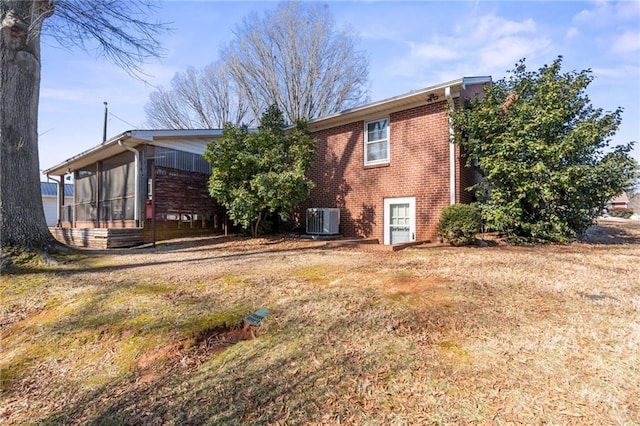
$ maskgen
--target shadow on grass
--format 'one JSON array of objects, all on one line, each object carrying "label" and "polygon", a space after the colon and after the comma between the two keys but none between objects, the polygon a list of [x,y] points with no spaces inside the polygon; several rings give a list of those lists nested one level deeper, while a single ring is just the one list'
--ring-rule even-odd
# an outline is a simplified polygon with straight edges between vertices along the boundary
[{"label": "shadow on grass", "polygon": [[[67,266],[59,268],[55,266],[50,267],[46,267],[30,265],[10,265],[3,270],[3,273],[19,275],[27,274],[50,273],[63,274],[111,272],[130,269],[145,266],[165,266],[175,264],[179,264],[183,267],[187,267],[208,261],[231,259],[238,259],[253,256],[288,253],[299,253],[323,249],[320,247],[296,247],[292,248],[278,249],[265,245],[265,249],[240,251],[231,251],[224,248],[209,247],[198,250],[189,250],[189,252],[208,252],[225,251],[229,254],[214,255],[203,257],[194,257],[191,259],[186,259],[170,260],[140,263],[119,264],[115,266],[99,266],[71,267]],[[110,252],[86,253],[88,258],[104,256],[120,256],[124,257],[138,253],[134,251],[121,251],[119,252]],[[164,252],[170,252],[173,250],[165,249]]]},{"label": "shadow on grass", "polygon": [[[329,291],[312,298],[305,296],[274,307],[276,318],[270,330],[253,340],[242,342],[216,355],[196,369],[185,368],[178,360],[184,355],[178,356],[175,362],[168,363],[153,382],[141,383],[133,376],[105,385],[46,418],[39,420],[39,424],[131,425],[152,424],[200,425],[205,424],[264,424],[268,423],[295,424],[319,422],[328,407],[344,419],[365,409],[356,402],[343,397],[357,394],[369,382],[382,381],[403,373],[409,364],[395,360],[403,358],[406,342],[395,348],[399,338],[391,336],[388,345],[350,345],[354,335],[359,335],[366,339],[368,333],[379,333],[379,317],[358,318],[349,311],[355,302],[361,310],[370,304],[371,289],[357,289],[351,300],[337,300],[338,291]],[[327,317],[321,308],[337,304],[340,314]],[[297,313],[287,315],[289,310]]]},{"label": "shadow on grass", "polygon": [[[583,236],[578,242],[599,246],[610,245],[640,245],[640,221],[629,221],[620,222],[606,221],[600,221],[596,224],[589,227]],[[495,234],[488,234],[491,238],[483,240],[486,245],[482,245],[468,246],[481,248],[485,246],[492,247],[497,246],[510,249],[526,250],[530,250],[546,246],[543,244],[523,244],[523,245],[504,243],[503,241],[497,242],[494,238]],[[550,244],[553,248],[561,247],[565,247],[571,251],[572,244]]]},{"label": "shadow on grass", "polygon": [[[65,404],[55,412],[37,420],[38,424],[129,425],[274,424],[360,423],[364,420],[377,424],[389,424],[396,420],[411,420],[410,413],[405,412],[399,417],[390,417],[394,408],[403,405],[405,399],[421,400],[425,395],[410,392],[412,385],[428,387],[415,375],[424,365],[423,351],[438,350],[442,337],[450,333],[455,336],[473,334],[479,325],[502,332],[507,326],[497,310],[482,311],[473,297],[448,299],[416,307],[390,296],[371,283],[363,288],[359,285],[340,287],[327,286],[302,288],[283,296],[281,290],[248,292],[253,304],[259,300],[268,304],[273,311],[263,334],[252,340],[241,342],[220,353],[212,354],[208,360],[196,367],[190,367],[181,362],[189,353],[184,351],[161,365],[151,381],[142,381],[136,371],[122,376]],[[95,321],[62,322],[60,331],[69,332],[96,327]],[[87,316],[108,299],[103,293],[77,311]],[[505,287],[503,296],[496,287],[492,296],[495,300],[504,300],[511,290]],[[561,305],[560,295],[545,293],[545,300]],[[162,324],[148,324],[144,327],[154,333],[165,328]],[[417,336],[426,336],[428,347],[420,346]],[[463,286],[466,291],[484,292],[483,288]],[[446,343],[456,350],[456,342],[449,339]],[[431,376],[438,377],[437,368],[432,366]],[[527,298],[519,310],[530,306]],[[108,318],[96,318],[99,326]]]},{"label": "shadow on grass", "polygon": [[[245,424],[362,423],[362,419],[377,424],[411,422],[411,418],[384,417],[407,399],[421,400],[429,395],[414,392],[410,386],[403,388],[403,379],[409,382],[428,357],[421,357],[420,350],[438,355],[438,348],[445,348],[450,355],[464,358],[463,336],[493,336],[510,328],[520,330],[523,324],[557,321],[555,313],[564,313],[568,295],[554,290],[546,291],[530,290],[545,303],[546,310],[534,309],[530,297],[510,298],[512,294],[527,288],[524,284],[491,286],[464,281],[448,285],[441,297],[425,298],[430,302],[417,307],[407,302],[410,292],[386,296],[373,282],[364,282],[370,275],[358,277],[358,286],[307,285],[280,274],[275,282],[256,280],[253,286],[243,287],[236,297],[253,306],[269,306],[273,310],[264,334],[253,340],[238,343],[195,367],[181,362],[189,353],[184,351],[157,366],[158,370],[149,381],[141,380],[139,371],[124,373],[108,383],[60,404],[57,410],[37,420],[38,424],[87,424],[91,425],[126,424]],[[148,322],[132,325],[125,320],[133,314],[124,310],[130,305],[125,301],[110,313],[100,316],[103,306],[115,296],[127,295],[127,288],[136,286],[136,282],[123,282],[99,292],[73,309],[74,317],[64,318],[47,330],[66,335],[121,324],[123,338],[136,331],[149,338],[180,325],[183,320],[168,316],[160,320],[152,315]],[[212,312],[224,304],[221,292],[200,298],[199,294],[175,292],[161,302],[162,310],[171,304],[193,307],[192,312]],[[254,255],[266,257],[268,253],[299,252],[317,248],[272,250],[267,247],[252,251],[208,256],[180,263],[192,267],[198,262]],[[438,363],[429,365],[431,378],[449,372]],[[160,286],[139,289],[165,296],[165,290]],[[496,309],[481,308],[488,298],[496,304]],[[102,271],[118,270],[120,266],[95,268]],[[177,261],[158,262],[173,267]],[[124,269],[139,265],[127,264]]]},{"label": "shadow on grass", "polygon": [[609,245],[640,244],[640,223],[624,222],[601,222],[590,227],[585,234],[581,241],[589,244],[602,245]]}]

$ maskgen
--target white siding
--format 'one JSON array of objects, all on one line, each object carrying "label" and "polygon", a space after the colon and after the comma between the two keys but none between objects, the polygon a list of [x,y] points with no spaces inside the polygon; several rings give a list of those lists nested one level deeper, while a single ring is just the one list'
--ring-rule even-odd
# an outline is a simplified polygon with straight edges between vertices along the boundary
[{"label": "white siding", "polygon": [[[48,227],[56,226],[57,222],[57,201],[56,197],[51,197],[43,196],[42,198],[45,217]],[[73,202],[73,198],[69,197],[65,197],[65,205],[71,205]]]},{"label": "white siding", "polygon": [[215,138],[208,138],[199,140],[193,139],[173,139],[153,140],[153,145],[159,146],[175,150],[187,152],[202,155],[206,150],[207,144]]}]

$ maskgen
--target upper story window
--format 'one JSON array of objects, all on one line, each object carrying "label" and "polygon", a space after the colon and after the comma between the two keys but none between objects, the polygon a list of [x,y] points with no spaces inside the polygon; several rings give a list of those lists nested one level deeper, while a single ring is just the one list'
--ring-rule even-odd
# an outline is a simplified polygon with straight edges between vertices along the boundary
[{"label": "upper story window", "polygon": [[368,165],[388,163],[390,158],[389,153],[389,118],[379,119],[380,120],[370,121],[365,123],[365,153],[364,164]]}]

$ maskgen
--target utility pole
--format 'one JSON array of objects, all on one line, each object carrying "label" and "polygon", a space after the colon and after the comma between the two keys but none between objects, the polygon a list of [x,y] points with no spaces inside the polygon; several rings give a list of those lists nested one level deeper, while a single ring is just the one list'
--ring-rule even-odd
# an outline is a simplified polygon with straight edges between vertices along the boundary
[{"label": "utility pole", "polygon": [[103,136],[103,143],[106,142],[107,138],[107,129],[108,109],[108,104],[105,100],[104,103],[104,117]]}]

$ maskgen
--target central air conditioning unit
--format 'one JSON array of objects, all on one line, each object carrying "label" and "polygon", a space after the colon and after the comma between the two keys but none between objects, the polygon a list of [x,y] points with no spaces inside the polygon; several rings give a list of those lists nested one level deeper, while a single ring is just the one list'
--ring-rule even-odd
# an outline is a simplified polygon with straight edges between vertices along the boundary
[{"label": "central air conditioning unit", "polygon": [[340,213],[340,209],[336,208],[307,208],[306,229],[307,234],[326,235],[334,235],[339,233]]}]

